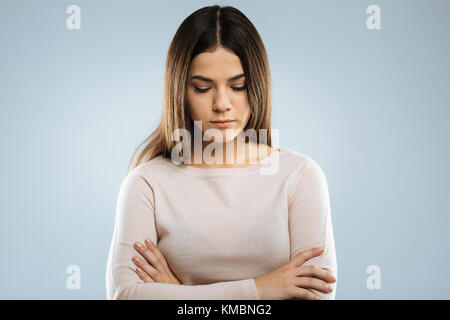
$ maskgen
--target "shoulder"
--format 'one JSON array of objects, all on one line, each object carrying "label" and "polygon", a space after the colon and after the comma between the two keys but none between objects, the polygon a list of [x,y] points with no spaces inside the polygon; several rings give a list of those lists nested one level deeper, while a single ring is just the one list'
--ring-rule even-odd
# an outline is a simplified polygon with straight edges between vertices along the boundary
[{"label": "shoulder", "polygon": [[123,181],[122,185],[133,186],[144,186],[146,185],[151,187],[156,184],[156,182],[160,176],[168,173],[170,166],[168,166],[166,160],[160,155],[135,167],[128,172]]},{"label": "shoulder", "polygon": [[282,150],[283,159],[285,163],[285,165],[291,168],[291,174],[297,175],[301,175],[308,171],[323,171],[319,164],[313,157],[286,147],[283,147]]},{"label": "shoulder", "polygon": [[289,166],[288,191],[291,199],[296,194],[308,190],[312,190],[316,191],[321,190],[328,190],[328,184],[324,171],[317,161],[312,157],[288,148],[283,148],[284,152],[284,165]]}]

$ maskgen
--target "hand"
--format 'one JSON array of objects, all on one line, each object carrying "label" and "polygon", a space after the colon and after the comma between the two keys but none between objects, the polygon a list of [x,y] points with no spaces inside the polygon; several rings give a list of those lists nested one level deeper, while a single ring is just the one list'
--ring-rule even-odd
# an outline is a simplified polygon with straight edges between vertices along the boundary
[{"label": "hand", "polygon": [[310,258],[321,255],[324,252],[318,248],[313,248],[301,252],[292,258],[290,262],[267,274],[254,279],[261,300],[283,300],[292,299],[321,300],[320,296],[307,289],[312,288],[327,293],[331,292],[332,289],[326,282],[334,283],[336,280],[333,275],[327,271],[327,269],[321,268],[311,265],[302,265]]},{"label": "hand", "polygon": [[165,258],[154,243],[148,238],[145,241],[145,246],[138,242],[134,244],[135,249],[145,258],[145,260],[136,256],[133,257],[133,263],[138,266],[135,271],[141,279],[145,282],[156,282],[174,284],[182,284],[173,274]]}]

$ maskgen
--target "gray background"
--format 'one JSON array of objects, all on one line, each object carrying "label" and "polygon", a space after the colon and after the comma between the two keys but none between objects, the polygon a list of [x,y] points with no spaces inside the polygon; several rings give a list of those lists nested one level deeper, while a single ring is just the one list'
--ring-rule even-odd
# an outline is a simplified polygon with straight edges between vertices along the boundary
[{"label": "gray background", "polygon": [[[236,6],[253,22],[263,39],[269,55],[273,85],[273,128],[280,128],[280,145],[310,156],[320,164],[328,179],[339,272],[336,299],[449,299],[450,277],[446,274],[450,260],[449,209],[449,152],[450,88],[449,1],[172,1],[2,1],[0,5],[0,213],[0,299],[105,299],[105,266],[112,235],[117,194],[133,150],[156,127],[161,111],[164,65],[169,43],[182,20],[195,10],[207,5],[219,4]],[[81,290],[69,290],[66,286],[66,267],[77,264],[81,269]],[[71,3],[81,7],[81,30],[66,29],[67,8]],[[368,30],[366,9],[371,3],[381,7],[381,30]],[[370,264],[381,268],[381,289],[369,290],[366,284]]]}]

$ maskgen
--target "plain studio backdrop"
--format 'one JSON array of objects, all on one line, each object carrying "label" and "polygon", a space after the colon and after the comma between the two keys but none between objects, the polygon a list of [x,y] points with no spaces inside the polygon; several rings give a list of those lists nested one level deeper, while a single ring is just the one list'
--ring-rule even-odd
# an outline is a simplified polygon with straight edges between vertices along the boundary
[{"label": "plain studio backdrop", "polygon": [[[449,154],[450,120],[450,25],[448,1],[260,1],[86,1],[10,1],[0,1],[0,241],[0,299],[104,299],[106,261],[113,231],[117,195],[132,153],[139,143],[156,127],[161,115],[165,58],[171,40],[180,23],[192,12],[204,6],[217,4],[235,6],[251,20],[260,34],[268,52],[272,78],[273,98],[272,128],[281,130],[279,144],[311,157],[323,168],[328,181],[339,274],[335,299],[449,299],[450,279],[446,273],[450,261]],[[72,4],[80,8],[80,29],[68,29],[66,21],[73,14],[65,12]],[[367,21],[371,15],[366,9],[373,4],[379,7],[380,29],[368,29]],[[80,271],[81,288],[69,288],[67,281],[75,269]],[[376,275],[380,287],[373,286]]]}]

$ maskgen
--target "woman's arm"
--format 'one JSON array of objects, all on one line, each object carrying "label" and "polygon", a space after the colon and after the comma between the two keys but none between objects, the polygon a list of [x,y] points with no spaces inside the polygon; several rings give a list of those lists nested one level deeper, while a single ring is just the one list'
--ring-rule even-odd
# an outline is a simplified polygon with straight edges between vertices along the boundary
[{"label": "woman's arm", "polygon": [[334,289],[330,293],[326,293],[313,289],[309,289],[313,292],[319,295],[324,299],[335,299],[337,279],[337,262],[330,210],[330,202],[327,181],[324,173],[317,163],[312,158],[306,158],[305,162],[301,165],[298,179],[290,198],[289,215],[289,225],[291,249],[291,258],[306,249],[317,247],[324,247],[326,251],[321,255],[307,260],[303,265],[313,265],[327,269],[335,277],[336,282],[328,284]]},{"label": "woman's arm", "polygon": [[136,267],[132,261],[132,256],[139,256],[139,252],[134,248],[134,243],[148,237],[157,244],[157,235],[155,221],[155,202],[151,179],[141,173],[140,168],[136,168],[126,176],[120,188],[117,204],[113,237],[109,253],[106,271],[106,286],[108,299],[137,299],[141,300],[156,299],[221,299],[225,300],[238,299],[260,299],[253,279],[248,279],[216,283],[205,285],[182,285],[163,283],[144,283],[134,271]]}]

